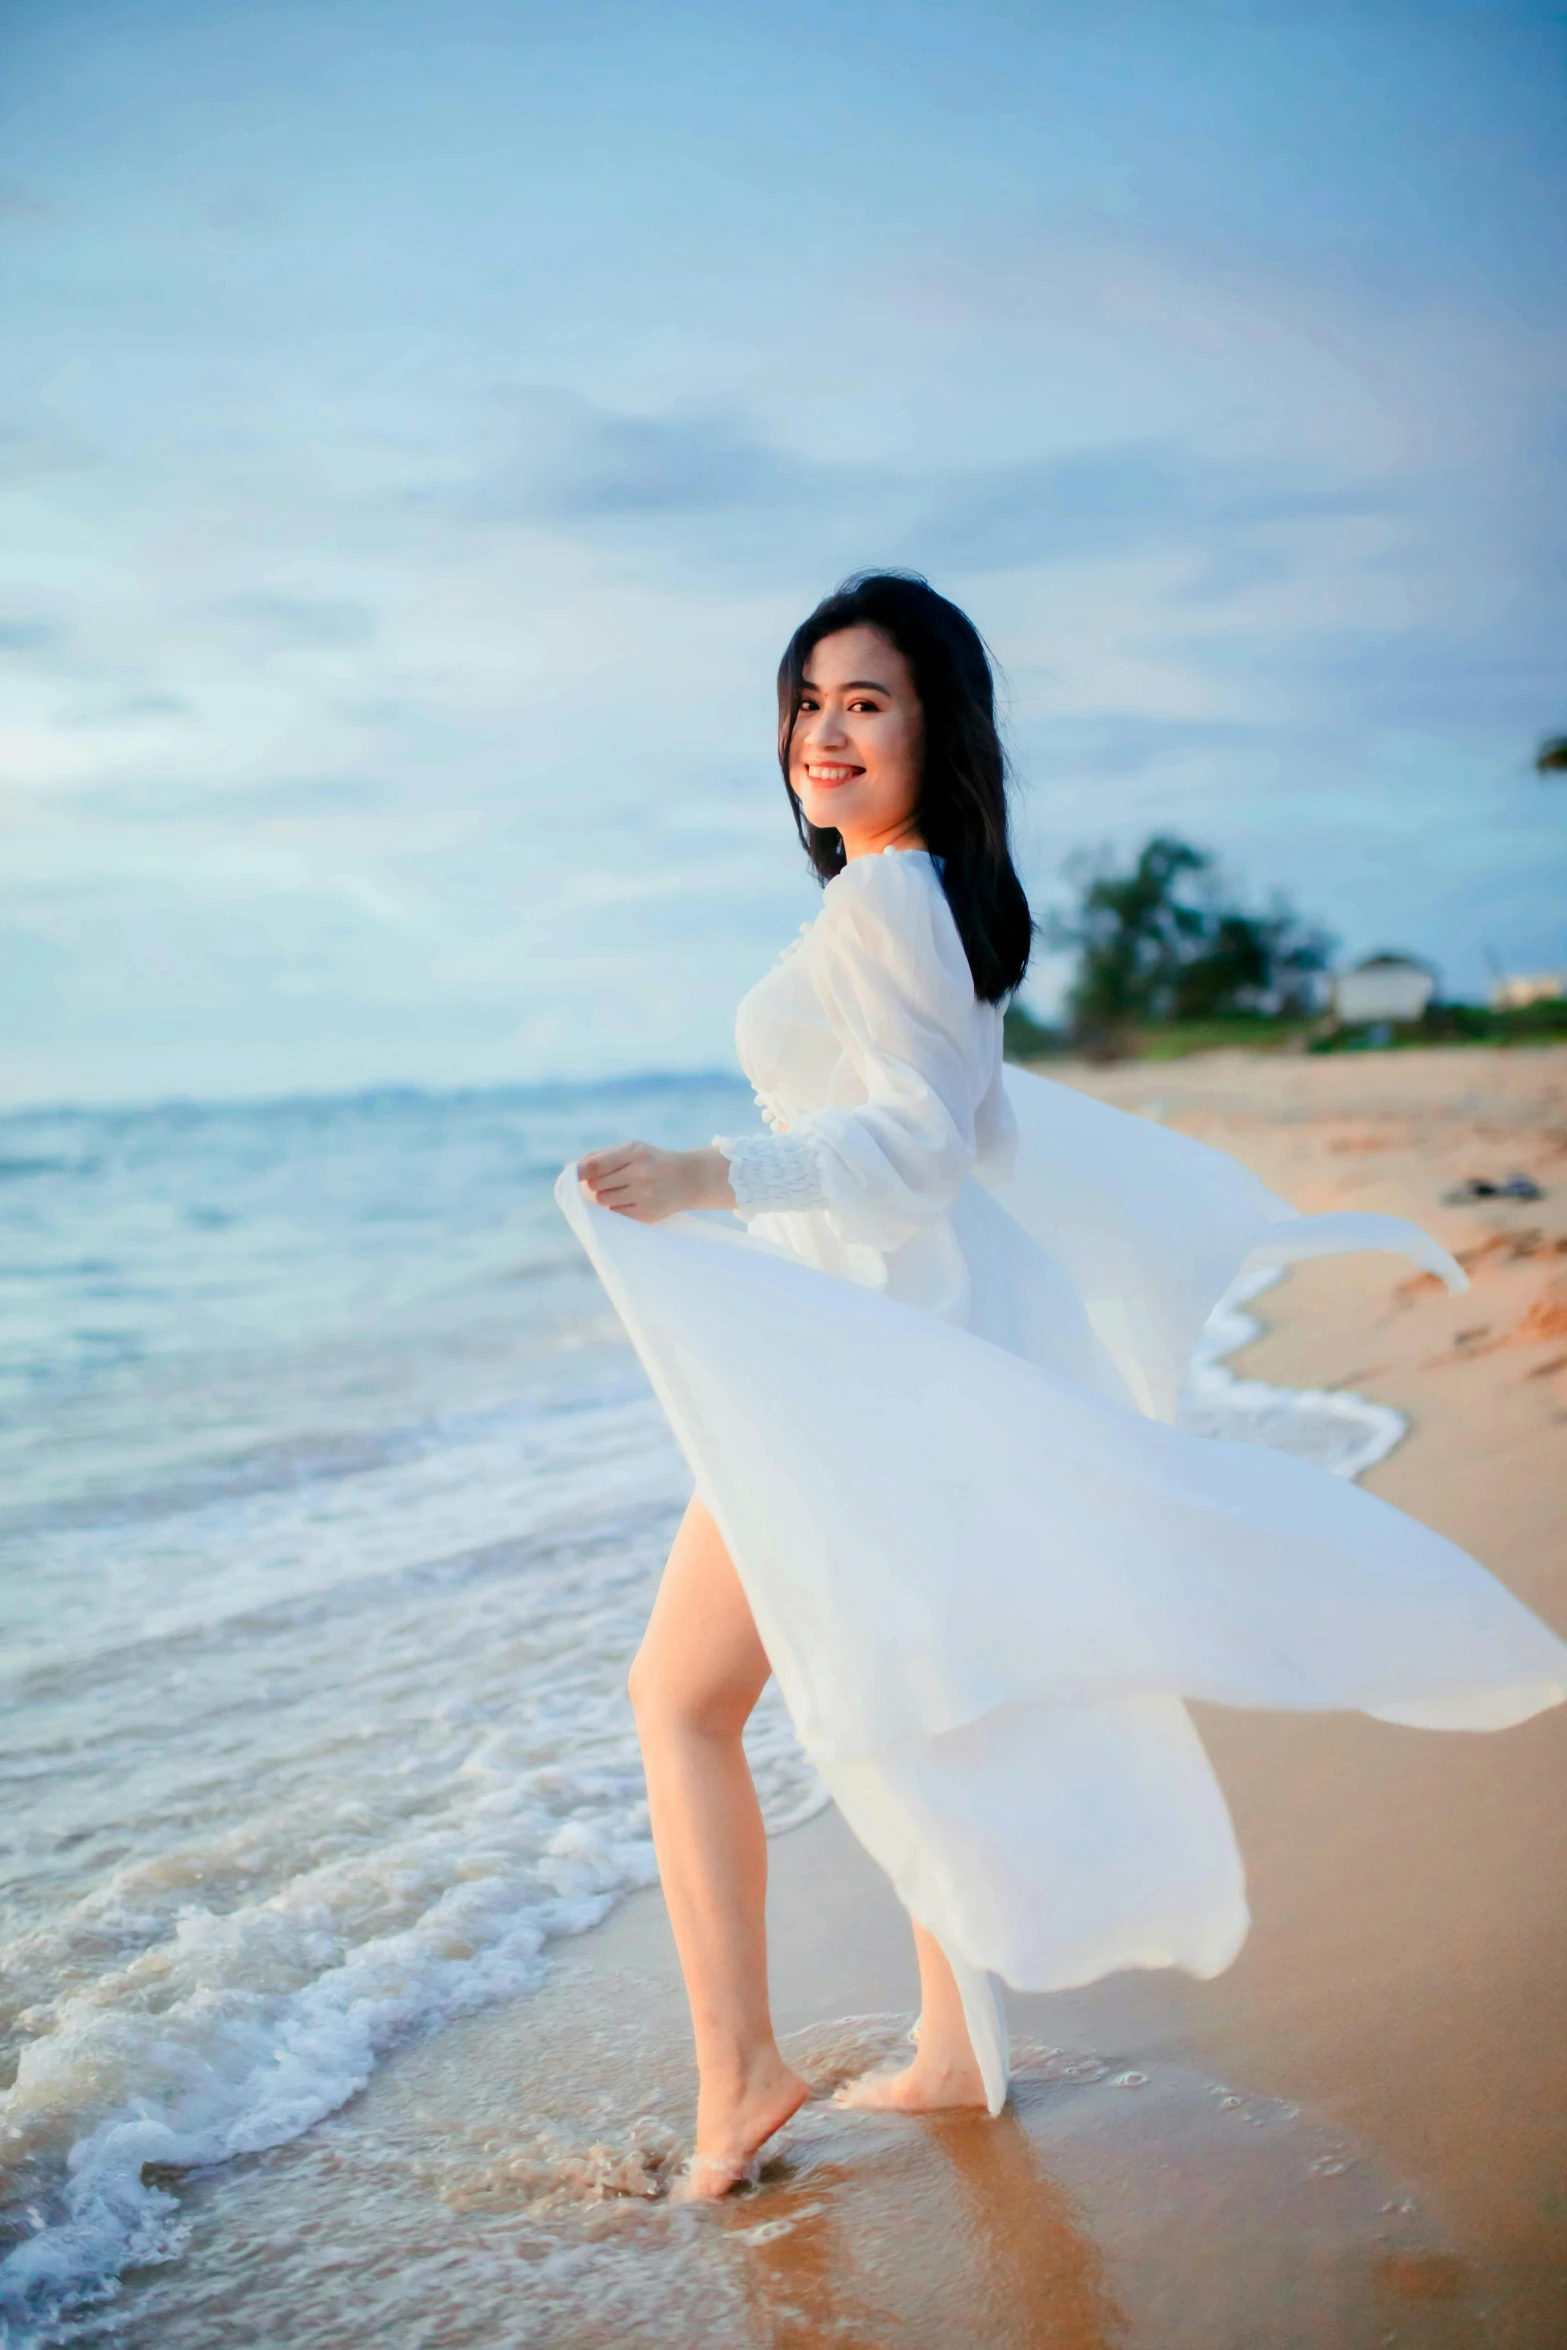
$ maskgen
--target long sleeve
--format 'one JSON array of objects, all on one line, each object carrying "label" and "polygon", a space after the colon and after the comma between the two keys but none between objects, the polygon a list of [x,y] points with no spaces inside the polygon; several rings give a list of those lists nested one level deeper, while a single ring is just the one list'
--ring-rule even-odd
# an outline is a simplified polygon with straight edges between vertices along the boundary
[{"label": "long sleeve", "polygon": [[809,943],[811,978],[843,1051],[838,1087],[846,1098],[809,1110],[778,1135],[715,1139],[728,1158],[739,1211],[745,1216],[821,1207],[839,1238],[887,1252],[946,1214],[976,1162],[975,1103],[990,1072],[976,1069],[977,1030],[974,992],[966,955],[935,873],[925,856],[893,852],[856,860],[829,883],[819,924]]}]

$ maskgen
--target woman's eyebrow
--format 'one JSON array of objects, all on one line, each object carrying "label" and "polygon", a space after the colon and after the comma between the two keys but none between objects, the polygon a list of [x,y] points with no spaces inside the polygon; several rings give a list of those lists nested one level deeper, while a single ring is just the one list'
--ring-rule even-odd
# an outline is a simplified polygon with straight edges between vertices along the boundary
[{"label": "woman's eyebrow", "polygon": [[[892,690],[875,680],[853,680],[848,682],[840,689],[846,692],[858,690],[870,690],[882,694],[888,698],[892,698]],[[802,678],[801,683],[802,690],[818,692],[822,690],[816,683],[808,678]]]}]

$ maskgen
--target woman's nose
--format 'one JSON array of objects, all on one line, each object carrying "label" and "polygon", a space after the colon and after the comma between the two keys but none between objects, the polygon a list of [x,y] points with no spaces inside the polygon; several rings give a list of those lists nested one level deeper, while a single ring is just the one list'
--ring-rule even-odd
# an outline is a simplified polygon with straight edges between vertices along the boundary
[{"label": "woman's nose", "polygon": [[824,749],[842,746],[847,738],[841,715],[826,707],[809,714],[804,730],[806,743]]}]

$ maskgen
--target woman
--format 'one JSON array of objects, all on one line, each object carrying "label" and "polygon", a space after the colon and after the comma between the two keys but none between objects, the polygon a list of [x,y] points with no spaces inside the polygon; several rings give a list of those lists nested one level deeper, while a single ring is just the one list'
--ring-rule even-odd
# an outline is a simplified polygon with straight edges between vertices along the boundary
[{"label": "woman", "polygon": [[738,1048],[771,1131],[674,1153],[628,1142],[565,1170],[556,1194],[628,1325],[697,1483],[631,1676],[658,1862],[690,1999],[700,2082],[690,2193],[724,2194],[808,2094],[771,2033],[764,1938],[765,1840],[740,1734],[771,1670],[847,1822],[890,1875],[913,1921],[922,1992],[913,2062],[840,2091],[842,2101],[913,2110],[1004,2102],[1007,2040],[993,1976],[1033,1991],[1084,1983],[1118,1966],[1175,1964],[1209,1977],[1232,1961],[1250,1922],[1230,1818],[1182,1700],[1364,1711],[1423,1726],[1501,1728],[1567,1696],[1567,1647],[1466,1554],[1353,1485],[1264,1448],[1191,1437],[1169,1426],[1197,1331],[1237,1274],[1336,1249],[1395,1248],[1462,1287],[1456,1263],[1414,1225],[1371,1215],[1301,1218],[1226,1155],[1001,1064],[1001,1004],[1024,976],[1032,926],[1008,850],[1003,760],[984,645],[964,615],[917,578],[865,574],[826,599],[793,636],[779,671],[780,760],[797,827],[824,890],[822,912],[739,1007]]}]

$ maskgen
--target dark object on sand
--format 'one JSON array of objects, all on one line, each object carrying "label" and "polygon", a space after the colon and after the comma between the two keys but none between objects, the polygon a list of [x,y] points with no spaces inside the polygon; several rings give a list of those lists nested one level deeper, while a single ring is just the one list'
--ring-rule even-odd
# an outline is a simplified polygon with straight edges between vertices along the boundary
[{"label": "dark object on sand", "polygon": [[1466,1178],[1443,1195],[1444,1204],[1459,1205],[1492,1198],[1535,1202],[1545,1196],[1542,1188],[1525,1174],[1515,1172],[1498,1182],[1476,1177]]}]

